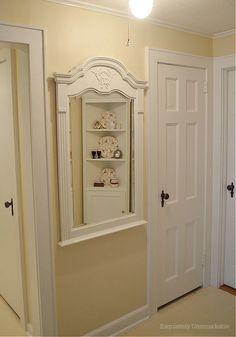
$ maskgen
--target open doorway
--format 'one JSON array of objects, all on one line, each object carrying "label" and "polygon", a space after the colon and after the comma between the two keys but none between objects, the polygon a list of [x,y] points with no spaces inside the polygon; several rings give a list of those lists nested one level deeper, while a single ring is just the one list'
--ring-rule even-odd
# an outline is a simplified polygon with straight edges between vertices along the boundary
[{"label": "open doorway", "polygon": [[[0,23],[0,42],[5,49],[5,54],[2,60],[5,66],[6,55],[11,65],[8,70],[8,77],[13,77],[15,81],[9,81],[8,92],[2,105],[1,114],[2,131],[1,148],[6,158],[11,151],[11,164],[6,162],[6,168],[2,171],[1,184],[4,180],[5,188],[1,192],[1,224],[5,231],[4,237],[7,238],[1,248],[9,251],[0,254],[12,254],[16,258],[7,258],[4,263],[0,263],[1,267],[4,272],[4,282],[0,283],[5,300],[14,310],[23,322],[24,330],[31,335],[57,335],[56,324],[54,273],[54,262],[53,258],[51,226],[52,221],[49,184],[47,121],[45,98],[44,40],[44,30],[9,25]],[[17,274],[8,276],[10,260],[19,265]],[[15,239],[15,253],[8,247],[12,246],[10,237]],[[15,181],[15,188],[11,185],[10,168]],[[16,73],[17,63],[19,59],[23,62]],[[22,284],[15,290],[14,282]],[[17,83],[17,79],[21,78],[22,83]],[[4,111],[8,107],[9,111],[5,115]],[[10,225],[13,229],[9,236]],[[12,300],[13,287],[15,292]],[[3,75],[7,73],[6,66]]]},{"label": "open doorway", "polygon": [[221,283],[233,289],[236,289],[236,267],[235,262],[236,258],[235,253],[235,200],[235,93],[236,95],[235,86],[235,67],[224,69],[223,78],[223,100],[224,110],[223,119],[225,135],[224,136],[223,154],[224,158],[223,177],[223,202],[222,209],[223,231],[223,255],[222,260],[223,264],[222,277]]},{"label": "open doorway", "polygon": [[24,217],[23,206],[22,173],[25,169],[20,153],[24,152],[23,140],[21,136],[22,122],[25,118],[24,115],[29,114],[29,66],[28,49],[27,45],[10,43],[0,43],[0,84],[1,88],[0,95],[0,156],[1,160],[0,171],[1,188],[0,195],[0,295],[6,304],[12,309],[12,313],[18,318],[23,329],[27,329],[26,323],[28,320],[27,314],[26,285],[26,276],[24,256],[24,218],[27,218],[27,208],[25,207],[26,213]]},{"label": "open doorway", "polygon": [[235,262],[236,258],[235,253],[235,182],[235,55],[219,57],[214,58],[214,129],[213,142],[214,146],[213,151],[213,196],[212,229],[212,246],[211,279],[212,285],[219,287],[225,284],[231,288],[235,288]]}]

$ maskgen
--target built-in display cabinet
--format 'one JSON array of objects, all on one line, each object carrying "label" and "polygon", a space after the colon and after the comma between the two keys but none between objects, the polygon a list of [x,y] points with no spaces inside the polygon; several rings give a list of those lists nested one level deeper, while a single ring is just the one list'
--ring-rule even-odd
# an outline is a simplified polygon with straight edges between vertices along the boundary
[{"label": "built-in display cabinet", "polygon": [[88,98],[86,97],[82,99],[83,121],[83,159],[84,207],[84,223],[88,224],[99,223],[106,220],[117,218],[131,213],[130,204],[131,192],[130,194],[131,178],[130,135],[131,101],[128,99],[116,97],[111,98],[107,96],[106,97]]},{"label": "built-in display cabinet", "polygon": [[57,88],[57,121],[59,193],[61,238],[60,245],[64,246],[95,237],[142,225],[146,223],[143,218],[143,138],[144,90],[147,84],[143,81],[136,80],[119,61],[110,58],[98,57],[90,60],[66,74],[54,74]]}]

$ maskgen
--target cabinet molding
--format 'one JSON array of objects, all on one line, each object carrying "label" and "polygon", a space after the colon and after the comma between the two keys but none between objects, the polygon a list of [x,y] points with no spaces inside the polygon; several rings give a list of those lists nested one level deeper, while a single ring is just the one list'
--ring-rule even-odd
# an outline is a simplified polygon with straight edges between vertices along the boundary
[{"label": "cabinet molding", "polygon": [[[118,231],[134,227],[146,223],[143,219],[143,127],[144,101],[144,91],[147,86],[147,82],[138,80],[127,70],[123,64],[114,59],[106,57],[94,57],[83,64],[74,68],[65,74],[55,73],[54,78],[56,83],[57,93],[57,125],[59,192],[60,218],[61,238],[60,245],[63,246]],[[78,227],[74,227],[73,220],[73,204],[72,177],[70,165],[70,106],[69,101],[70,97],[80,96],[89,91],[93,91],[101,95],[107,95],[113,93],[118,93],[133,101],[134,117],[134,131],[135,171],[135,212],[126,216],[96,224],[86,225]]]}]

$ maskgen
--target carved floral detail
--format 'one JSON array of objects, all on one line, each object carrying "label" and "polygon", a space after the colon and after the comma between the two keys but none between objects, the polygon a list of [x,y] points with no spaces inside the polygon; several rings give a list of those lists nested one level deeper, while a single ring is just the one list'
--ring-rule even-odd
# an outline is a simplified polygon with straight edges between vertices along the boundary
[{"label": "carved floral detail", "polygon": [[92,71],[92,73],[94,73],[97,79],[101,90],[108,90],[111,85],[111,81],[112,79],[116,74],[114,73],[109,69],[102,67],[101,68],[97,68],[97,69]]}]

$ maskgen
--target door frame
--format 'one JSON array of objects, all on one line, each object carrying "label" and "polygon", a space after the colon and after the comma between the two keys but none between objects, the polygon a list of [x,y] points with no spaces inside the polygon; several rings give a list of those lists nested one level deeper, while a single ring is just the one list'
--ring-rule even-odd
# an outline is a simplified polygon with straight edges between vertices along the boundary
[{"label": "door frame", "polygon": [[214,103],[213,146],[213,183],[212,216],[212,249],[211,253],[212,257],[211,274],[211,284],[217,287],[221,286],[223,282],[224,265],[225,235],[226,195],[223,186],[225,186],[226,172],[226,156],[227,150],[226,146],[227,142],[226,138],[227,136],[227,107],[226,102],[227,86],[225,76],[229,70],[235,67],[235,55],[227,55],[229,56],[215,57],[213,61],[214,63]]},{"label": "door frame", "polygon": [[[17,100],[16,87],[13,82],[16,81],[16,71],[15,66],[12,61],[15,57],[14,53],[10,50],[11,68],[11,73],[12,81],[11,79],[12,91],[12,99],[13,103],[12,108],[12,115],[13,141],[13,148],[15,164],[14,162],[14,168],[16,180],[16,191],[15,198],[13,195],[13,199],[16,198],[13,203],[17,205],[16,209],[18,210],[14,214],[14,223],[17,228],[17,238],[19,249],[17,249],[17,256],[20,268],[20,279],[18,280],[20,284],[20,292],[19,297],[20,305],[19,312],[16,312],[17,316],[19,315],[21,325],[23,329],[27,328],[27,308],[25,304],[26,298],[26,281],[25,274],[26,270],[25,267],[24,254],[23,235],[23,231],[22,204],[20,196],[21,196],[21,178],[20,155],[20,150],[18,142],[19,136],[19,129],[17,125],[17,119],[14,115],[16,102]],[[5,297],[1,296],[4,300],[11,308],[14,312],[14,309]],[[4,44],[4,48],[10,49],[10,45],[9,43]]]},{"label": "door frame", "polygon": [[148,220],[149,224],[148,231],[148,304],[151,316],[156,313],[158,304],[158,293],[157,289],[158,285],[158,261],[156,261],[157,251],[157,231],[158,211],[154,201],[159,200],[158,189],[158,181],[156,172],[158,172],[158,140],[156,136],[157,131],[156,126],[158,123],[158,106],[156,98],[156,94],[158,89],[157,82],[157,67],[158,63],[168,64],[178,66],[184,66],[196,68],[200,68],[205,70],[205,93],[206,97],[205,112],[205,121],[206,125],[205,134],[205,144],[206,148],[205,161],[205,174],[204,203],[205,207],[204,212],[203,264],[204,265],[203,280],[204,288],[210,284],[210,255],[211,251],[210,247],[211,243],[211,191],[212,181],[211,176],[212,164],[211,160],[212,144],[212,58],[199,56],[160,49],[150,48],[146,48],[146,68],[147,78],[149,82],[148,99],[147,98],[148,110],[146,132],[148,139],[147,143],[148,163]]},{"label": "door frame", "polygon": [[29,263],[27,266],[29,277],[29,284],[27,290],[27,301],[25,295],[25,307],[31,308],[30,316],[31,320],[27,325],[26,329],[29,335],[36,335],[41,336],[45,335],[52,336],[57,336],[55,289],[54,255],[53,238],[53,230],[52,226],[53,222],[52,209],[52,188],[49,182],[49,173],[51,169],[49,157],[49,143],[51,140],[49,130],[49,114],[46,107],[46,90],[45,49],[45,33],[43,29],[37,29],[4,23],[0,23],[0,42],[28,44],[29,48],[30,106],[30,112],[26,122],[30,129],[30,133],[26,136],[29,143],[29,148],[27,153],[28,157],[29,166],[27,170],[27,177],[29,185],[27,192],[29,196],[27,200],[29,200],[28,209],[30,224],[27,229],[27,237],[29,241],[30,251]]}]

